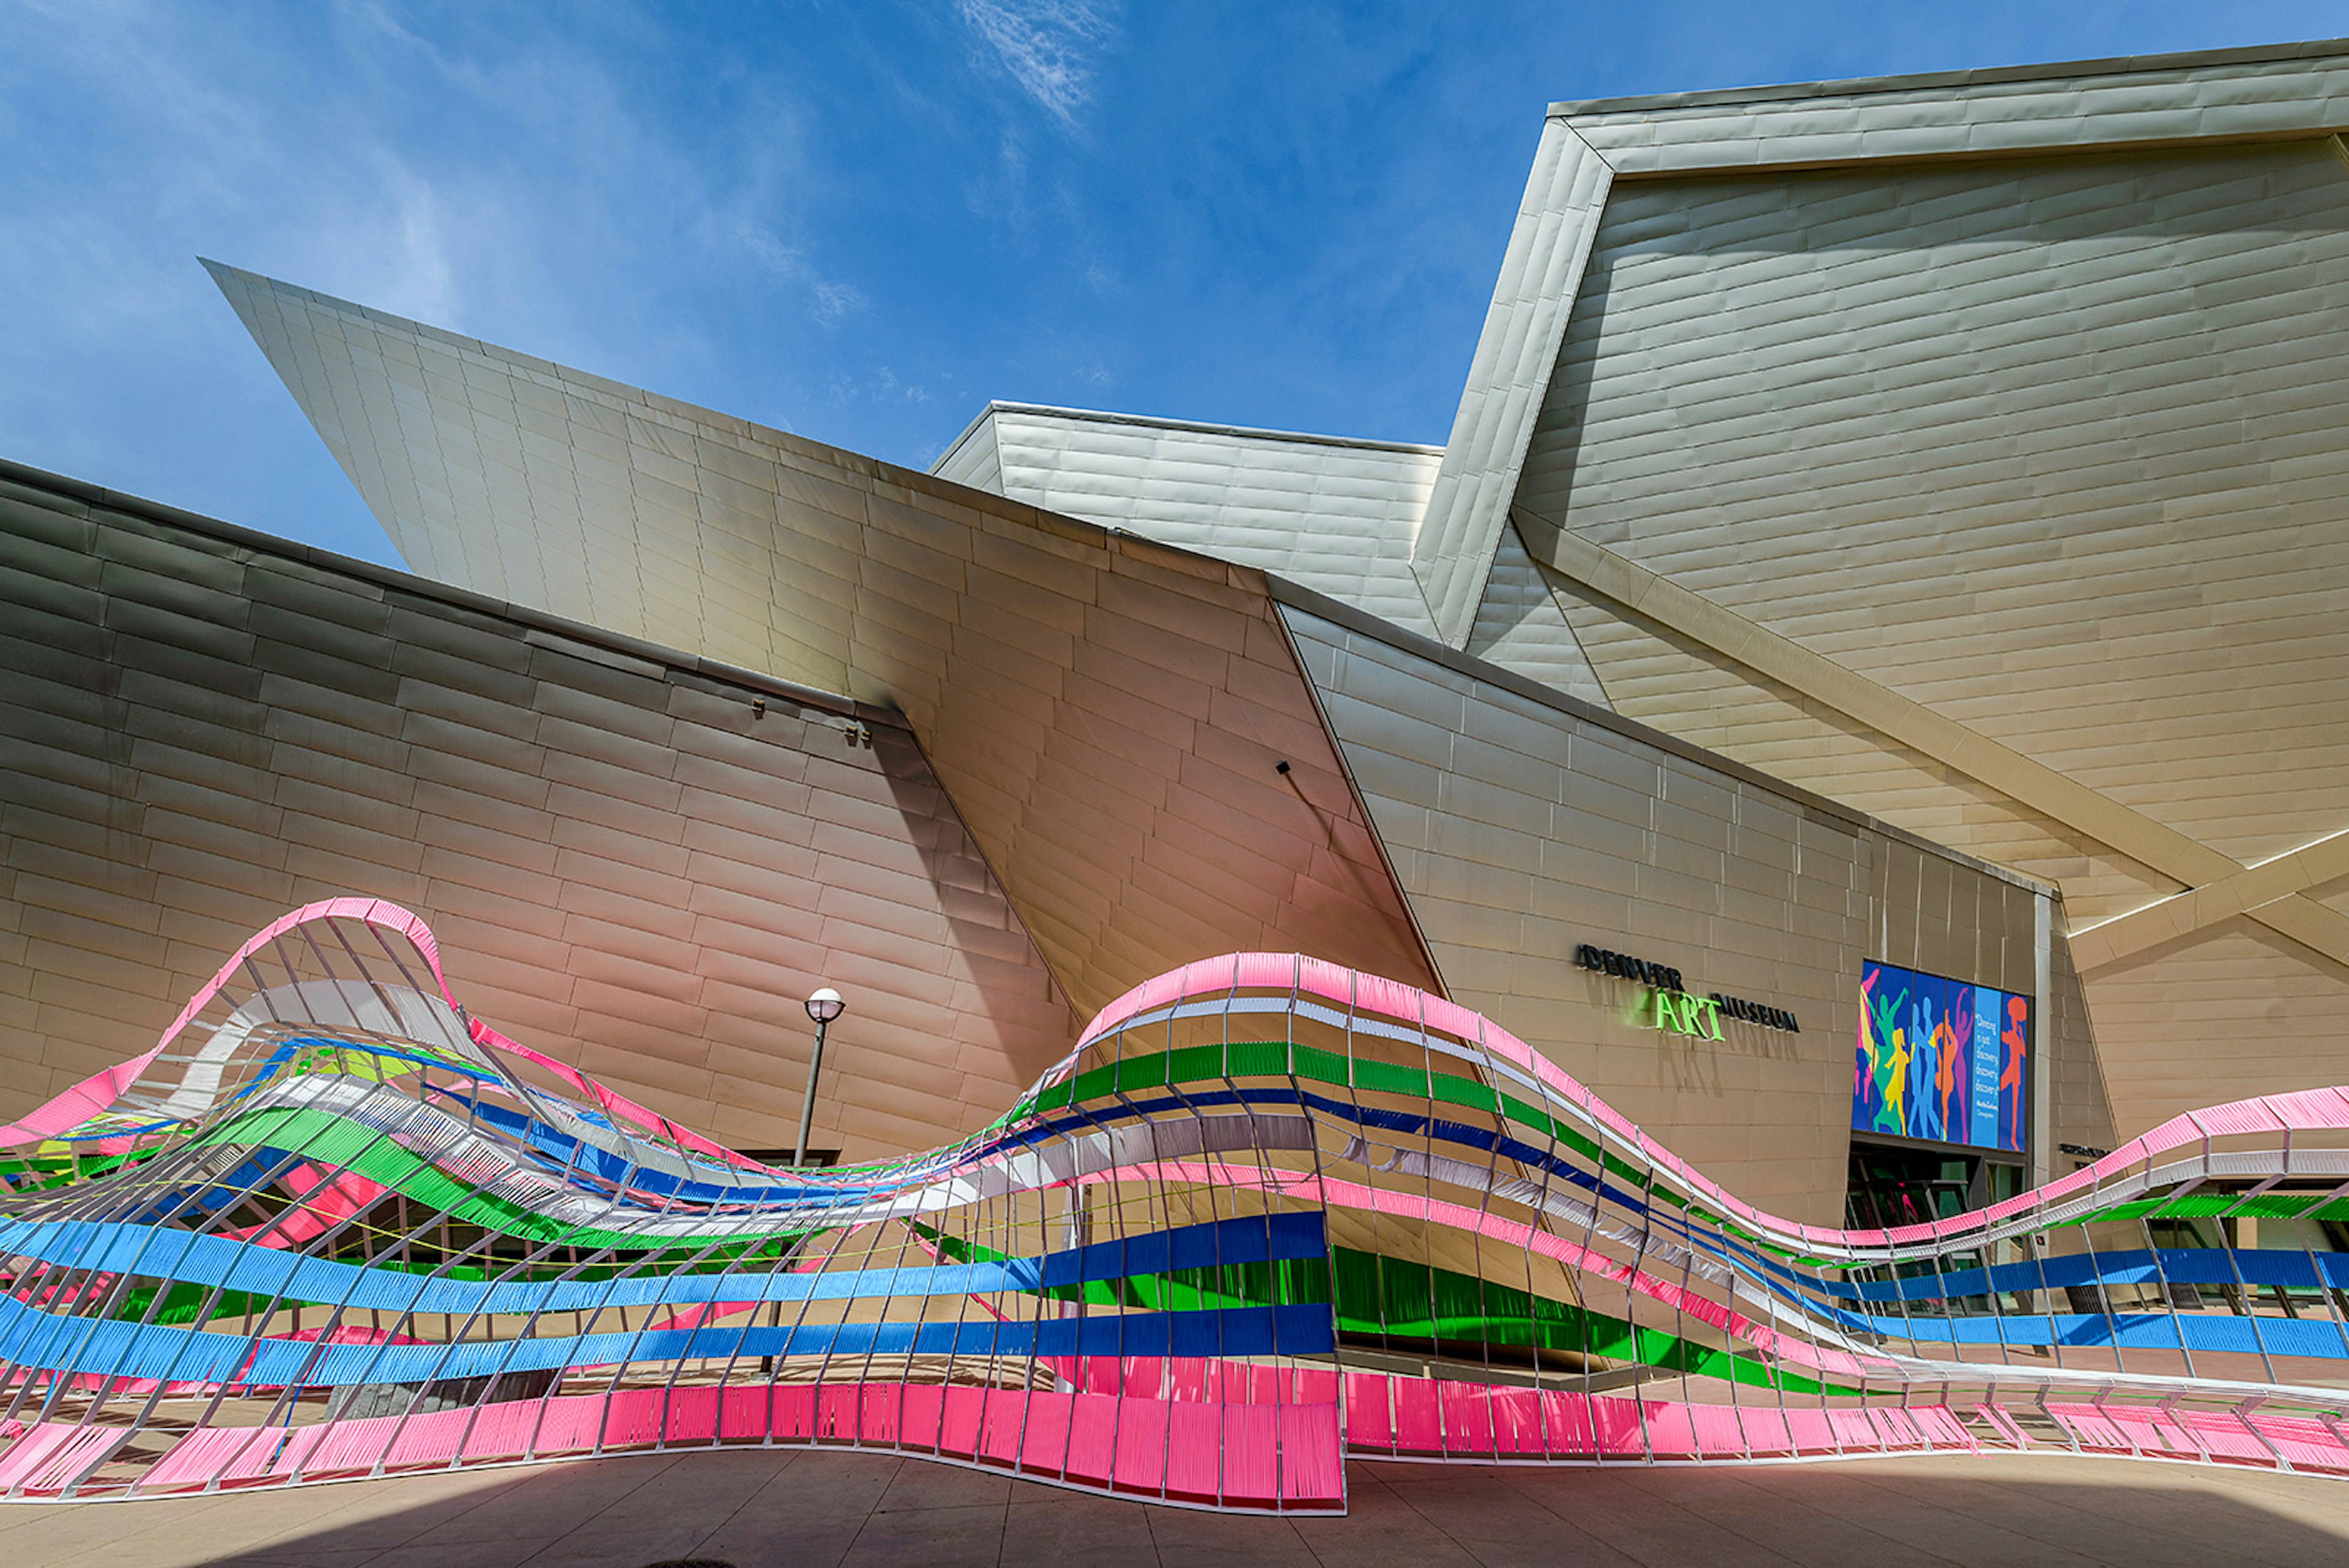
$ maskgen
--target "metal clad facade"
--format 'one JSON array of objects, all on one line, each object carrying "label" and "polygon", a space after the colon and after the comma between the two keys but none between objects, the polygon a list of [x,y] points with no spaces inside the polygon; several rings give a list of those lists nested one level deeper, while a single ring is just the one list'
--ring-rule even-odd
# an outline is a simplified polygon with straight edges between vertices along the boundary
[{"label": "metal clad facade", "polygon": [[[2349,324],[2349,171],[2323,142],[1867,172],[1629,183],[1615,195],[1528,460],[1520,504],[2242,860],[2271,855],[2339,826],[2349,740],[2320,676],[2349,658],[2349,630],[2321,608],[2349,587],[2349,537],[2338,525],[2349,476],[2349,370],[2330,349]],[[2075,851],[2018,822],[1970,821],[1957,792],[1898,769],[1851,780],[1837,748],[1804,754],[1799,724],[1767,699],[1617,618],[1590,615],[1578,627],[1620,710],[1985,855],[2053,873]],[[2111,888],[2067,888],[2075,916],[2091,919],[2147,885],[2116,870]],[[2249,791],[2233,760],[2257,755],[2263,786]]]},{"label": "metal clad facade", "polygon": [[1075,1019],[907,732],[867,710],[808,702],[527,624],[426,584],[98,500],[16,470],[0,499],[6,612],[0,632],[0,1096],[18,1110],[146,1047],[246,931],[307,899],[348,892],[389,898],[426,915],[448,942],[451,971],[498,1025],[685,1122],[750,1147],[788,1145],[798,1112],[810,1029],[797,999],[829,981],[854,999],[829,1050],[816,1140],[874,1156],[980,1127],[1073,1041]]},{"label": "metal clad facade", "polygon": [[1568,617],[1573,602],[1541,574],[1514,524],[1503,524],[1485,594],[1463,651],[1602,708],[1612,704],[1580,646]]},{"label": "metal clad facade", "polygon": [[1554,118],[1547,121],[1424,518],[1413,539],[1413,560],[1441,641],[1456,648],[1468,637],[1487,581],[1540,405],[1541,390],[1589,257],[1599,216],[1607,201],[1614,171],[1567,123]]},{"label": "metal clad facade", "polygon": [[2002,67],[1886,78],[1668,95],[1552,106],[1617,172],[1631,177],[1864,161],[1971,158],[2072,151],[2084,146],[2304,137],[2349,126],[2349,53],[2335,40],[2164,56]]},{"label": "metal clad facade", "polygon": [[[2033,992],[2033,890],[2020,882],[1775,790],[1520,687],[1293,607],[1285,616],[1453,996],[1501,1022],[1725,1182],[1829,1223],[1840,1220],[1860,962],[1875,957],[2023,993]],[[1799,1033],[1732,1021],[1718,1043],[1660,1032],[1632,1014],[1644,987],[1575,967],[1573,953],[1584,942],[1680,968],[1692,992],[1724,994],[1795,1012]],[[2083,1110],[2099,1127],[2100,1100]]]},{"label": "metal clad facade", "polygon": [[[1249,431],[1022,405],[994,404],[941,458],[932,472],[955,481],[1270,573],[1426,636],[1436,632],[1411,565],[1413,539],[1428,504],[1443,452],[1435,449]],[[1565,600],[1540,575],[1513,527],[1504,525],[1464,651],[1604,706],[1607,700],[1566,618]]]},{"label": "metal clad facade", "polygon": [[[2251,866],[2337,834],[2349,817],[2349,730],[2339,719],[2349,636],[2332,609],[2349,589],[2349,375],[2332,348],[2349,327],[2349,171],[2337,137],[1726,174],[1706,146],[1765,141],[1770,114],[1751,105],[1668,105],[1575,115],[1593,142],[1652,176],[1619,182],[1610,199],[1524,470],[1519,505],[2223,854]],[[2175,867],[2155,869],[1750,670],[1668,624],[1584,597],[1568,616],[1618,711],[1971,854],[2060,880],[2076,929],[2180,893]],[[2202,1101],[2210,1062],[2229,1060],[2247,1094],[2338,1080],[2349,986],[2341,956],[2238,916],[2155,943],[2140,934],[2067,983],[2095,1011],[2119,1137]],[[2180,138],[2288,130],[2323,109],[2336,62],[2256,65],[2142,88],[2145,112],[2172,114]],[[1804,107],[1814,130],[1845,114],[1882,130],[1936,94],[1918,88]],[[1978,130],[2000,101],[2056,102],[2044,82],[1962,88]],[[2079,83],[2077,140],[2126,138],[2127,125],[2079,107],[2127,84],[2100,77]],[[2315,863],[2286,890],[2339,910],[2343,886]],[[2277,96],[2295,72],[2316,97]]]},{"label": "metal clad facade", "polygon": [[998,404],[941,461],[935,472],[1040,507],[1273,573],[1422,632],[1433,630],[1410,562],[1413,538],[1442,457],[1439,449],[1240,430],[1160,420]]},{"label": "metal clad facade", "polygon": [[1300,950],[1421,983],[1433,979],[1254,569],[1207,559],[222,267],[215,275],[407,556],[468,587],[901,711],[1014,906],[1081,1013],[1169,967],[1232,950]]}]

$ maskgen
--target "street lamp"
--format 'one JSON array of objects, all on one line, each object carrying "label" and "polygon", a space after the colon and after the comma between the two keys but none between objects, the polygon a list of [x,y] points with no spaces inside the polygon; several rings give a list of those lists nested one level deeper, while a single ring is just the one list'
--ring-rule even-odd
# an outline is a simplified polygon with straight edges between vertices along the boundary
[{"label": "street lamp", "polygon": [[793,1167],[802,1166],[805,1162],[819,1073],[828,1024],[844,1012],[846,1004],[836,991],[825,986],[814,992],[805,1002],[806,1012],[816,1026],[793,1160]]},{"label": "street lamp", "polygon": [[[811,1129],[813,1106],[827,1026],[845,1011],[845,1002],[836,991],[825,986],[815,991],[805,1002],[805,1010],[816,1027],[792,1162],[794,1168],[804,1166]],[[772,1376],[775,1357],[771,1354],[761,1357],[761,1376]],[[780,1330],[781,1302],[777,1299],[772,1307],[771,1324]]]}]

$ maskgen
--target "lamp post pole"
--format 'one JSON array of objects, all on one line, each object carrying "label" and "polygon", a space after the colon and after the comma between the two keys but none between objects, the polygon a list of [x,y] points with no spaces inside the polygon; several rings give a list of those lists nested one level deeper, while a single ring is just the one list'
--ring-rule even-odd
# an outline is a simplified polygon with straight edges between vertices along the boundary
[{"label": "lamp post pole", "polygon": [[845,1004],[836,991],[827,987],[817,990],[805,1002],[806,1011],[816,1026],[792,1164],[795,1168],[805,1165],[819,1075],[828,1024],[844,1012]]},{"label": "lamp post pole", "polygon": [[[794,1169],[805,1165],[823,1052],[829,1023],[843,1012],[846,1005],[837,992],[826,986],[814,992],[805,1002],[806,1012],[816,1026],[792,1161]],[[761,1375],[772,1377],[775,1357],[771,1354],[761,1357]],[[781,1302],[778,1299],[771,1307],[771,1326],[780,1329]]]}]

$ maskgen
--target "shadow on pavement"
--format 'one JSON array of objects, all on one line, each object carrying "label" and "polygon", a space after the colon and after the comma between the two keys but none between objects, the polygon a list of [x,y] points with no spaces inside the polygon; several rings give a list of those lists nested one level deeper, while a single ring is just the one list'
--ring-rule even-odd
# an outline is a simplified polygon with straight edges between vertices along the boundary
[{"label": "shadow on pavement", "polygon": [[1619,1564],[1647,1568],[1752,1563],[1876,1568],[1959,1563],[2203,1568],[2211,1563],[2293,1565],[2349,1560],[2349,1483],[2304,1477],[2110,1460],[1987,1455],[1729,1469],[1464,1467],[1377,1463],[1350,1465],[1350,1515],[1301,1520],[1224,1516],[1094,1498],[979,1471],[870,1451],[735,1450],[639,1456],[541,1468],[198,1499],[0,1511],[0,1558],[13,1568],[100,1562],[155,1568],[637,1568],[684,1560],[764,1568],[778,1565],[1185,1563],[1316,1564]]}]

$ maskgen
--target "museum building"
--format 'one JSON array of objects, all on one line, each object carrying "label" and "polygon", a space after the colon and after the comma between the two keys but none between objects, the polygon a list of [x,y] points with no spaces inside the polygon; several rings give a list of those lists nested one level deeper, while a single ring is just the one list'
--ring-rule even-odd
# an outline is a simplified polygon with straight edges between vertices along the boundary
[{"label": "museum building", "polygon": [[989,1123],[1133,986],[1197,959],[1235,951],[1299,952],[1445,997],[1509,1029],[1726,1189],[1805,1223],[1875,1225],[1966,1208],[2063,1173],[2192,1106],[2349,1079],[2349,733],[2339,696],[2349,660],[2349,45],[2314,46],[1552,107],[1448,441],[1433,447],[994,402],[924,474],[216,264],[212,275],[415,575],[387,570],[17,465],[0,465],[0,1116],[15,1115],[149,1045],[229,950],[293,905],[347,893],[392,900],[430,924],[459,992],[502,1031],[738,1149],[789,1148],[809,1059],[802,999],[822,983],[846,993],[814,1111],[817,1147],[854,1161],[952,1140]]}]

